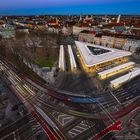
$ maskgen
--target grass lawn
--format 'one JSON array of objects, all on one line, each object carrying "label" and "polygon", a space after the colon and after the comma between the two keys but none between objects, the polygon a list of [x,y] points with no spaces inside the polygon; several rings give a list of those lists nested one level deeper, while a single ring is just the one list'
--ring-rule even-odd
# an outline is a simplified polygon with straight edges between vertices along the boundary
[{"label": "grass lawn", "polygon": [[35,61],[37,65],[39,65],[41,67],[52,67],[54,64],[55,60],[54,60],[50,58],[48,58],[48,59],[44,57],[45,58],[39,58]]}]

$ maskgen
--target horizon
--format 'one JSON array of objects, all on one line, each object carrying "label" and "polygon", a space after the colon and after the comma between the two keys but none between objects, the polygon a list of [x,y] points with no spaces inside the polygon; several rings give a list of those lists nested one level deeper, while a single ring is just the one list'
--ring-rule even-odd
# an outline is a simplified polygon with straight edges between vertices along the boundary
[{"label": "horizon", "polygon": [[93,16],[119,16],[117,15],[126,16],[134,16],[132,17],[136,16],[134,17],[140,17],[140,14],[93,14],[86,13],[82,14],[23,14],[19,15],[21,14],[17,15],[19,14],[9,15],[8,14],[6,15],[7,14],[3,15],[0,14],[1,17],[23,17],[21,16],[25,17],[28,16],[26,17],[31,16],[81,16],[79,15],[86,16],[88,15]]}]

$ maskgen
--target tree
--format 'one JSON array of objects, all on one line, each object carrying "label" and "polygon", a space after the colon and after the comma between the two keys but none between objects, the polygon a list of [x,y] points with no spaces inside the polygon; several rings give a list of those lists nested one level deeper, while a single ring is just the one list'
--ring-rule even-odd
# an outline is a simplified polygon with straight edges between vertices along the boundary
[{"label": "tree", "polygon": [[16,31],[16,35],[14,36],[18,39],[22,39],[25,38],[26,34],[25,32],[21,31]]},{"label": "tree", "polygon": [[140,47],[137,47],[135,51],[135,52],[138,56],[140,53]]},{"label": "tree", "polygon": [[6,57],[6,48],[4,42],[1,41],[0,44],[0,56],[2,57]]},{"label": "tree", "polygon": [[0,42],[2,39],[2,35],[0,35]]}]

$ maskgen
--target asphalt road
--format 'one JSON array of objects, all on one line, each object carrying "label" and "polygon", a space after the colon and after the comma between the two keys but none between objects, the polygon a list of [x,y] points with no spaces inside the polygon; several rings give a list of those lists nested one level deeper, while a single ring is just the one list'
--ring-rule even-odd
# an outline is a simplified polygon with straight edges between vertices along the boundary
[{"label": "asphalt road", "polygon": [[[33,104],[39,106],[41,110],[45,112],[48,116],[49,118],[49,116],[47,112],[49,109],[51,113],[51,110],[54,110],[60,112],[64,112],[64,109],[70,112],[69,109],[70,107],[63,102],[53,98],[52,97],[47,95],[39,90],[38,89],[37,95],[34,91],[32,86],[32,89],[27,86],[25,81],[20,79],[19,78],[14,72],[9,69],[10,70],[6,70],[6,75],[7,77],[18,91],[25,100],[26,98],[26,102],[32,103]],[[74,121],[73,124],[74,124],[73,127],[68,127],[71,129],[67,130],[68,132],[68,137],[73,137],[71,136],[75,135],[74,132],[77,131],[79,132],[80,128],[82,130],[82,127],[83,125],[85,129],[85,124],[81,124],[82,120],[80,122]],[[93,124],[95,124],[97,129],[95,129],[94,134],[101,131],[102,128],[103,130],[105,127],[104,123],[101,121],[99,122]],[[59,120],[64,120],[60,122],[62,123],[60,124],[66,125],[65,120],[69,120],[70,116],[74,116],[73,115],[68,116],[66,115],[60,114],[59,116]],[[56,129],[53,128],[55,132],[56,131],[60,136],[62,131],[63,133],[63,130],[61,131],[62,128]],[[85,136],[85,132],[88,130],[87,128],[84,132],[80,131],[79,136],[81,135]],[[57,116],[52,117],[52,115],[50,115],[51,117],[50,116],[51,121],[57,118],[55,117]],[[91,131],[91,128],[89,128],[89,122],[90,121],[86,120],[86,125],[88,122],[88,127]],[[101,128],[99,127],[98,129],[98,123],[102,126]],[[112,106],[113,101],[112,103],[108,104],[108,106]],[[57,126],[57,123],[55,123],[56,127],[58,127],[59,125]],[[75,113],[74,117],[75,116],[79,113]],[[61,116],[65,116],[64,118],[62,117],[61,119]],[[76,139],[77,136],[75,136],[74,139]],[[109,97],[108,95],[105,97]],[[117,96],[117,93],[113,93],[116,94]],[[124,99],[124,97],[121,98]],[[12,72],[12,76],[11,74]],[[115,90],[114,92],[116,92]],[[109,98],[108,100],[110,100]],[[89,137],[88,135],[87,137]],[[137,88],[137,85],[136,86]],[[121,91],[122,93],[122,90]],[[52,123],[51,124],[52,126]],[[60,131],[57,131],[58,130]],[[90,134],[91,136],[91,133]]]}]

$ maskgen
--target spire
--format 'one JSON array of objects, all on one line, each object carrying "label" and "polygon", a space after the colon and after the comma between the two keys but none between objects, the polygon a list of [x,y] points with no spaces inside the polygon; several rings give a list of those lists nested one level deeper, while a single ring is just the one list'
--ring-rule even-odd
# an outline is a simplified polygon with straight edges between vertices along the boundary
[{"label": "spire", "polygon": [[80,21],[82,21],[82,15],[80,15]]},{"label": "spire", "polygon": [[119,15],[117,19],[117,23],[121,22],[120,21],[121,15]]}]

